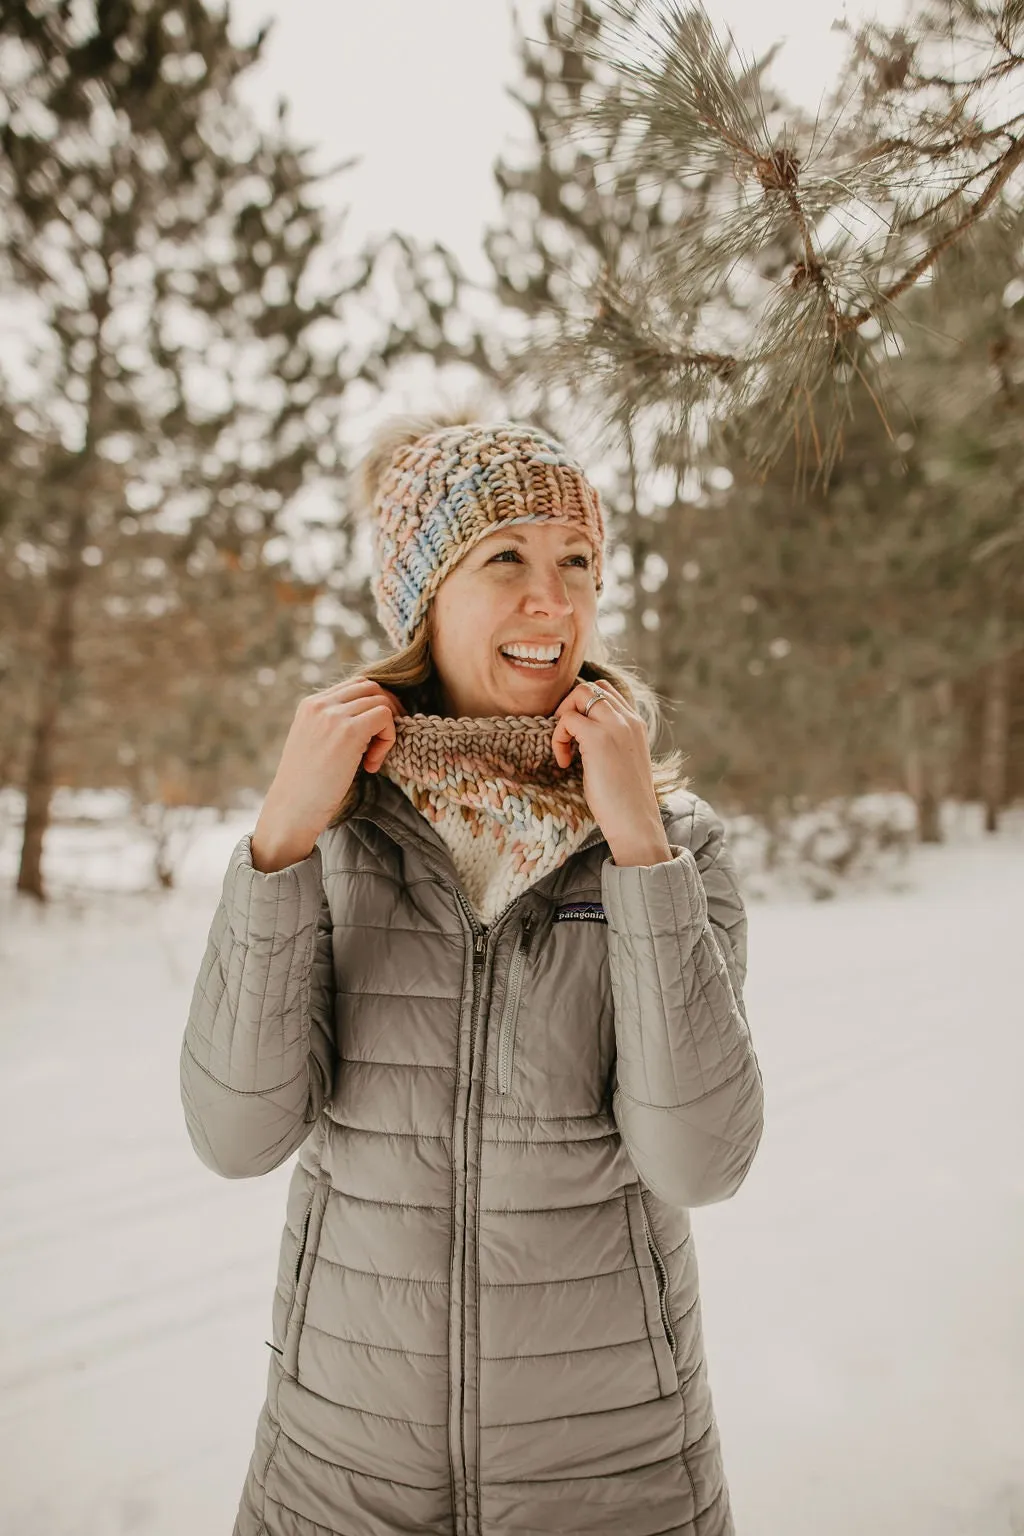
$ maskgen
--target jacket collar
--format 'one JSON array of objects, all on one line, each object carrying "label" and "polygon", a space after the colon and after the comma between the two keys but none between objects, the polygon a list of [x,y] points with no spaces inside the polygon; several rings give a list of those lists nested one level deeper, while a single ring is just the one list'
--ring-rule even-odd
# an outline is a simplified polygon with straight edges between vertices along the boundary
[{"label": "jacket collar", "polygon": [[[363,819],[373,823],[400,845],[413,844],[427,864],[449,884],[461,890],[458,873],[447,845],[426,817],[421,814],[398,786],[380,773],[370,773],[360,770],[357,797],[347,820]],[[528,890],[547,895],[566,868],[565,863],[535,882]],[[606,840],[597,827],[570,855],[570,859]],[[662,805],[661,814],[665,827],[673,812]]]},{"label": "jacket collar", "polygon": [[371,774],[359,769],[359,793],[347,820],[363,819],[373,823],[400,844],[413,844],[431,867],[451,883],[458,885],[458,875],[448,847],[429,821],[417,811],[408,797],[390,780],[378,772]]}]

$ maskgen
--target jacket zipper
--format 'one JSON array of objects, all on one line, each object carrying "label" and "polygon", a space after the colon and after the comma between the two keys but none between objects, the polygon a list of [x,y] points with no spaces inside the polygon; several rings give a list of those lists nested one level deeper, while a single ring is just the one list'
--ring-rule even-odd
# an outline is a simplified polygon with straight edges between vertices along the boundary
[{"label": "jacket zipper", "polygon": [[294,1283],[297,1287],[308,1240],[308,1234],[314,1200],[311,1198],[304,1215],[296,1261]]},{"label": "jacket zipper", "polygon": [[674,1357],[676,1350],[676,1341],[669,1317],[667,1297],[668,1293],[668,1272],[654,1236],[653,1229],[648,1212],[642,1185],[638,1185],[646,1240],[658,1275],[659,1303],[663,1327]]},{"label": "jacket zipper", "polygon": [[[469,1488],[468,1459],[465,1437],[465,1387],[467,1367],[466,1304],[467,1263],[469,1245],[468,1218],[469,1114],[468,1104],[465,1120],[462,1158],[464,1178],[461,1214],[463,1235],[462,1290],[462,1305],[460,1309],[460,1383],[459,1428],[463,1479],[466,1489],[468,1523]],[[453,891],[466,914],[474,935],[469,1050],[470,1075],[472,1070],[477,1018],[479,1003],[477,980],[487,944],[486,931],[480,926],[470,905],[457,886],[452,886]],[[458,1514],[455,1484],[455,1465],[451,1466],[453,1507],[458,1524]],[[458,1170],[453,1159],[453,1203]]]},{"label": "jacket zipper", "polygon": [[534,912],[531,907],[525,916],[521,930],[521,941],[512,960],[505,1001],[498,1031],[497,1056],[497,1092],[501,1094],[508,1093],[510,1086],[512,1057],[515,1040],[515,1030],[523,973],[531,942]]},{"label": "jacket zipper", "polygon": [[[486,928],[481,926],[470,904],[459,886],[444,873],[439,871],[440,882],[451,890],[465,913],[474,936],[473,991],[470,1027],[469,1055],[472,1062],[479,1002],[476,984],[479,964],[486,950],[488,932],[492,932],[508,913],[522,898],[521,894],[509,901]],[[462,1206],[462,1224],[464,1236],[463,1265],[463,1301],[460,1320],[460,1351],[463,1393],[466,1376],[466,1317],[465,1294],[466,1258],[469,1240],[467,1228],[469,1117],[467,1112],[462,1155],[465,1174],[464,1196]],[[370,821],[401,844],[409,833],[395,817],[374,808],[357,812],[353,818],[361,817]],[[467,1510],[468,1506],[468,1462],[465,1439],[464,1396],[460,1405],[460,1436],[463,1478],[467,1486]],[[604,834],[598,826],[574,852],[580,853],[603,840]],[[449,1440],[449,1452],[453,1508],[458,1522],[456,1491],[456,1469],[451,1460],[451,1444]],[[455,1188],[458,1171],[453,1157],[452,1179],[453,1211],[455,1203]],[[430,849],[431,861],[436,866],[436,854]]]}]

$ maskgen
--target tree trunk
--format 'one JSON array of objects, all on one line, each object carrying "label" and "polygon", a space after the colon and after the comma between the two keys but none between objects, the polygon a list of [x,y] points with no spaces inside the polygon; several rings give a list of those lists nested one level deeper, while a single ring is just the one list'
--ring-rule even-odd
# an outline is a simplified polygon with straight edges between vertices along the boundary
[{"label": "tree trunk", "polygon": [[81,558],[87,535],[87,520],[83,510],[77,510],[70,519],[62,564],[57,570],[52,587],[53,608],[39,675],[35,725],[32,735],[24,789],[25,811],[22,846],[16,889],[42,903],[46,900],[41,868],[44,839],[49,823],[54,780],[54,757],[61,709],[74,677],[74,604],[84,571]]},{"label": "tree trunk", "polygon": [[920,711],[917,695],[912,686],[906,686],[900,696],[900,728],[903,741],[903,768],[905,788],[916,806],[919,841],[926,840],[924,830],[925,817],[922,803],[925,793],[923,760],[918,719]]},{"label": "tree trunk", "polygon": [[902,695],[901,709],[904,744],[904,771],[906,786],[917,808],[919,842],[940,844],[943,840],[941,813],[952,784],[952,752],[955,729],[955,712],[952,683],[943,677],[924,690],[908,687]]},{"label": "tree trunk", "polygon": [[1009,725],[1009,656],[1005,652],[997,657],[985,668],[981,742],[980,779],[985,816],[985,831],[993,833],[998,830],[999,814],[1006,802]]},{"label": "tree trunk", "polygon": [[[46,900],[41,868],[44,839],[49,824],[54,778],[54,761],[61,711],[74,681],[75,602],[84,577],[82,555],[89,538],[90,508],[96,493],[98,463],[95,453],[99,407],[103,397],[103,329],[109,314],[111,274],[105,240],[101,248],[107,266],[107,287],[93,294],[91,306],[96,339],[91,360],[83,446],[77,454],[65,458],[58,473],[50,482],[51,514],[63,514],[67,531],[60,561],[56,567],[51,588],[53,608],[40,666],[36,721],[30,745],[25,787],[25,817],[22,848],[16,889],[42,903]],[[67,339],[62,333],[61,340],[67,348]]]}]

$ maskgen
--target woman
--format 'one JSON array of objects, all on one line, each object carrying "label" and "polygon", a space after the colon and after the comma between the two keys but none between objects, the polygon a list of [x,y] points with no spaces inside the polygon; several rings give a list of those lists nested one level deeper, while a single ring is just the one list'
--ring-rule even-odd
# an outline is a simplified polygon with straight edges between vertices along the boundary
[{"label": "woman", "polygon": [[234,848],[192,1003],[181,1056],[183,1106],[195,1151],[228,1178],[266,1173],[298,1149],[281,1244],[268,1384],[234,1536],[536,1536],[724,1536],[734,1530],[706,1371],[689,1207],[727,1199],[741,1185],[762,1136],[762,1084],[743,1009],[747,922],[719,818],[679,782],[675,763],[652,764],[642,684],[603,662],[594,624],[605,548],[599,496],[565,448],[530,426],[417,421],[387,435],[366,460],[366,497],[374,520],[376,608],[397,655],[301,702],[255,829]]}]

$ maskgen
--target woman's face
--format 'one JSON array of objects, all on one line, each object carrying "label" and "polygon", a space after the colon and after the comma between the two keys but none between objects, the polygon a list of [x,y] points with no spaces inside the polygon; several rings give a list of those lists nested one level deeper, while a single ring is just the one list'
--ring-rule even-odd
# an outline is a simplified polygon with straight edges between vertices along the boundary
[{"label": "woman's face", "polygon": [[[597,605],[592,546],[584,534],[572,526],[549,522],[531,522],[498,529],[480,541],[444,578],[433,599],[431,650],[449,715],[474,717],[510,714],[550,715],[574,685],[594,627]],[[560,650],[556,662],[532,666],[506,659],[502,648],[518,644]]]}]

